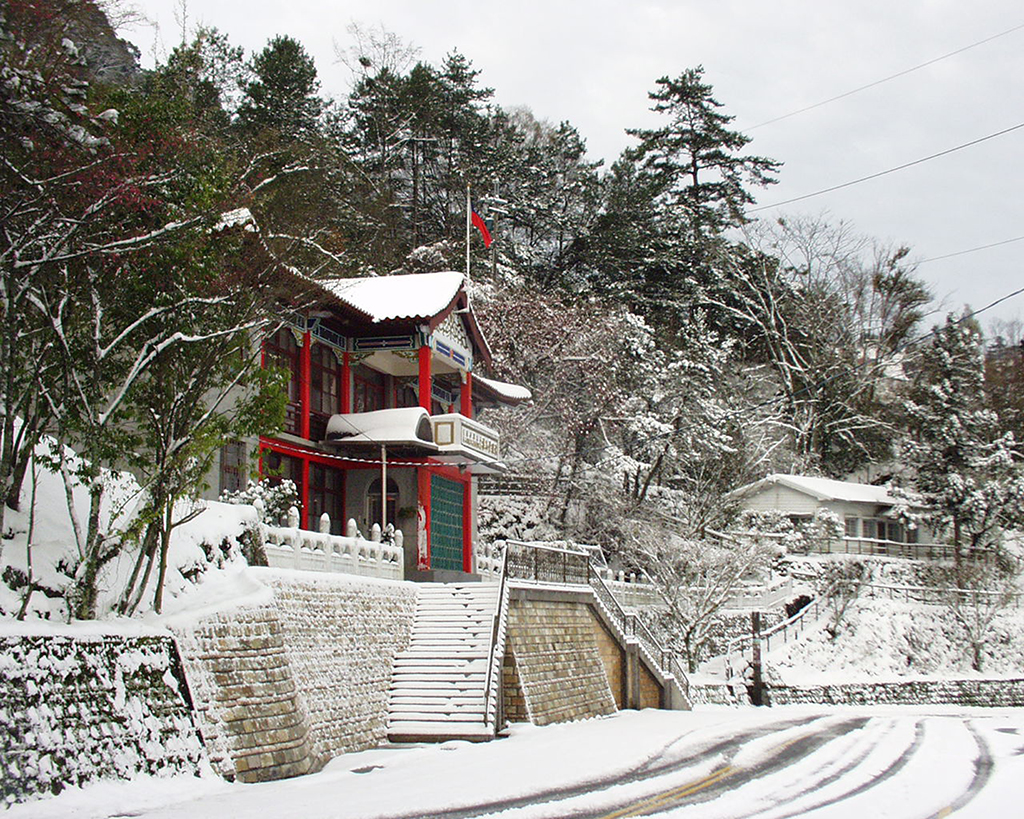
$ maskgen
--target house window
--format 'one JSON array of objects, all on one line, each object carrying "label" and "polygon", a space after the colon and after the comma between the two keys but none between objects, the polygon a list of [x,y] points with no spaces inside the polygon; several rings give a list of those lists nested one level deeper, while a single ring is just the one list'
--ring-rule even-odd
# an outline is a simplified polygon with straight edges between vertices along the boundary
[{"label": "house window", "polygon": [[326,436],[326,426],[330,416],[340,411],[340,392],[342,377],[342,368],[334,351],[325,345],[316,343],[311,349],[310,396],[311,411],[310,420],[310,440],[323,440]]},{"label": "house window", "polygon": [[363,365],[358,365],[353,371],[353,412],[369,412],[385,408],[385,378],[384,374]]},{"label": "house window", "polygon": [[309,525],[311,529],[319,530],[321,515],[327,513],[331,520],[330,533],[335,534],[343,534],[345,521],[344,498],[344,472],[315,463],[311,463],[309,473],[309,502],[310,508]]},{"label": "house window", "polygon": [[845,536],[848,538],[857,538],[859,535],[859,519],[855,517],[845,517]]},{"label": "house window", "polygon": [[863,535],[864,539],[884,539],[884,527],[882,530],[881,536],[879,532],[879,521],[872,519],[866,519],[862,521]]},{"label": "house window", "polygon": [[247,486],[247,478],[245,464],[246,454],[244,442],[235,440],[226,444],[221,448],[220,459],[219,489],[220,493],[240,491]]},{"label": "house window", "polygon": [[289,377],[285,415],[284,431],[294,434],[301,434],[301,350],[290,328],[282,327],[272,336],[265,341],[264,348],[267,365],[278,367],[286,371]]},{"label": "house window", "polygon": [[[382,481],[378,478],[371,482],[367,490],[367,526],[371,528],[374,523],[380,524],[381,520],[381,508],[382,500],[381,491]],[[399,494],[399,490],[396,482],[389,478],[387,482],[386,508],[386,522],[397,527],[397,513]]]}]

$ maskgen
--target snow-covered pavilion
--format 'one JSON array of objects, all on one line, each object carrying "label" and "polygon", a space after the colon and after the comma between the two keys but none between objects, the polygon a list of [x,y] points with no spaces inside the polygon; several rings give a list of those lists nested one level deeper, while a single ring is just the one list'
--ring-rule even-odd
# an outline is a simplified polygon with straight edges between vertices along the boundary
[{"label": "snow-covered pavilion", "polygon": [[[260,436],[261,475],[293,479],[301,497],[300,528],[315,530],[326,512],[333,533],[342,535],[350,518],[366,536],[375,524],[401,530],[405,551],[405,577],[451,577],[473,572],[473,546],[476,530],[476,476],[503,471],[499,433],[476,419],[480,407],[529,401],[530,390],[484,377],[491,354],[472,311],[461,272],[445,272],[319,281],[296,276],[297,302],[313,305],[288,312],[281,327],[263,342],[263,366],[276,365],[290,374],[285,427]],[[221,455],[221,490],[236,488],[245,471],[239,468],[244,448],[232,453],[228,447]]]}]

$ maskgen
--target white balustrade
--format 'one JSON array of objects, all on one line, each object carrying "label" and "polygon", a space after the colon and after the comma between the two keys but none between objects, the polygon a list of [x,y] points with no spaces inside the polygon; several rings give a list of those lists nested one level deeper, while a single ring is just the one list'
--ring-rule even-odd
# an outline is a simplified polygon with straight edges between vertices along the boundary
[{"label": "white balustrade", "polygon": [[264,547],[270,567],[313,571],[343,573],[397,580],[403,579],[404,565],[401,532],[394,532],[393,542],[381,541],[379,525],[376,532],[378,540],[369,542],[360,536],[353,520],[348,521],[345,536],[330,535],[330,519],[325,513],[320,520],[320,533],[298,528],[298,514],[293,516],[289,510],[289,523],[296,524],[289,527],[263,526]]}]

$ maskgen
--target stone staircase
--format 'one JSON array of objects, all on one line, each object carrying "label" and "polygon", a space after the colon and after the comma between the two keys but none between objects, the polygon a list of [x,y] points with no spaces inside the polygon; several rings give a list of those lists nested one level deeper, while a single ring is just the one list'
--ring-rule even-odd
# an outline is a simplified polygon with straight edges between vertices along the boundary
[{"label": "stone staircase", "polygon": [[499,600],[499,584],[480,583],[452,584],[431,583],[420,586],[414,625],[409,648],[396,657],[389,697],[388,738],[395,742],[466,740],[482,741],[494,738],[493,715],[484,714],[490,643],[495,613]]}]

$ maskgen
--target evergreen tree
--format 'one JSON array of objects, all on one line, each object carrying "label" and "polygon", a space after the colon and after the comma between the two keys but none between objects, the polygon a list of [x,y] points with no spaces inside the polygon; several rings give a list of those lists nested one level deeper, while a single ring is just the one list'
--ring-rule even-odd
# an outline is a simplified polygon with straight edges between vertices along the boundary
[{"label": "evergreen tree", "polygon": [[974,549],[999,546],[1002,529],[1024,524],[1024,474],[1019,447],[1012,434],[1001,432],[997,415],[986,404],[983,375],[982,338],[976,323],[950,315],[921,355],[920,366],[911,390],[907,410],[910,421],[908,438],[903,447],[917,487],[936,524],[950,534],[958,564]]},{"label": "evergreen tree", "polygon": [[315,63],[299,42],[286,35],[279,35],[271,40],[260,54],[255,54],[248,65],[254,78],[245,84],[243,100],[238,112],[241,123],[249,130],[272,129],[294,138],[316,131],[324,108],[324,101],[318,95],[319,85]]},{"label": "evergreen tree", "polygon": [[739,154],[750,140],[742,134],[727,127],[735,117],[721,113],[721,104],[712,94],[712,85],[703,82],[703,66],[684,70],[675,80],[665,76],[657,81],[658,88],[648,95],[654,103],[651,110],[669,117],[669,123],[654,129],[627,129],[627,133],[638,138],[641,143],[630,151],[630,156],[656,181],[664,203],[682,209],[693,235],[703,237],[719,234],[724,228],[744,223],[743,208],[754,201],[749,185],[764,186],[776,182],[772,176],[781,164],[766,157]]}]

